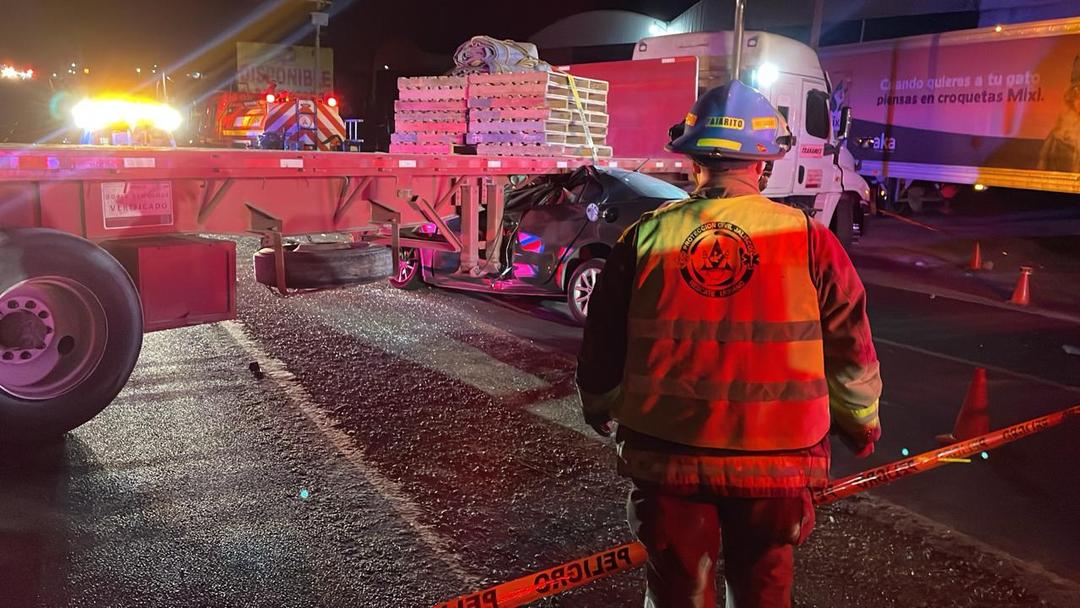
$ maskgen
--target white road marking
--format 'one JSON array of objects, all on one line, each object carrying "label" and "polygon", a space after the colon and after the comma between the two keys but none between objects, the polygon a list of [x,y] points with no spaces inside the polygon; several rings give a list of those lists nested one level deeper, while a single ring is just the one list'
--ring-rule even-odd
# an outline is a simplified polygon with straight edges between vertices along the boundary
[{"label": "white road marking", "polygon": [[236,321],[224,321],[218,325],[253,359],[259,363],[261,369],[287,397],[289,401],[311,422],[330,443],[371,486],[389,503],[396,513],[417,535],[430,551],[467,584],[478,587],[482,580],[468,571],[450,547],[449,543],[433,529],[420,521],[421,510],[408,499],[398,483],[386,477],[365,461],[362,452],[346,434],[333,426],[332,422],[283,362],[264,351],[247,333],[242,324]]},{"label": "white road marking", "polygon": [[529,412],[551,422],[572,430],[590,439],[604,441],[584,421],[580,408],[579,397],[575,394],[569,396],[537,403],[526,408]]},{"label": "white road marking", "polygon": [[978,367],[1027,381],[1052,387],[1072,393],[1080,394],[1080,387],[1072,386],[1035,376],[1030,374],[1014,371],[1006,368],[945,354],[890,340],[875,337],[874,342],[958,363],[974,367]]},{"label": "white road marking", "polygon": [[[356,313],[346,308],[326,308],[316,301],[302,303],[307,311],[337,331],[357,337],[389,353],[458,380],[496,398],[509,396],[524,391],[547,388],[549,384],[542,379],[496,359],[481,350],[448,337],[437,328],[426,327],[381,315],[377,318],[367,318],[358,323]],[[417,331],[405,335],[397,328],[411,326]]]}]

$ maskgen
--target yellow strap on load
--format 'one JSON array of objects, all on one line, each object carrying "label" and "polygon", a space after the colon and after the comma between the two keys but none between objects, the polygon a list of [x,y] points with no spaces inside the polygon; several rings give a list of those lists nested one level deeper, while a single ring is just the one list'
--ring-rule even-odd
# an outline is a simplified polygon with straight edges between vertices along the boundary
[{"label": "yellow strap on load", "polygon": [[568,78],[569,85],[575,105],[581,119],[585,134],[587,145],[590,150],[592,158],[595,164],[598,159],[598,155],[597,148],[594,144],[587,119],[576,85],[575,77],[569,73],[565,73]]}]

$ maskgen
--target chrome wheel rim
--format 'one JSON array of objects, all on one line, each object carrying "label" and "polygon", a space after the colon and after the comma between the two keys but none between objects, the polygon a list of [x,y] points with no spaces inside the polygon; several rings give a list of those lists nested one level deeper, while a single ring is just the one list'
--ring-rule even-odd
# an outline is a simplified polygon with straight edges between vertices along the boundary
[{"label": "chrome wheel rim", "polygon": [[29,279],[17,284],[0,294],[0,389],[18,398],[29,400],[46,400],[59,397],[77,388],[100,364],[108,339],[107,317],[100,302],[86,286],[70,278],[52,276]]},{"label": "chrome wheel rim", "polygon": [[590,299],[600,273],[600,268],[589,268],[579,274],[573,286],[572,300],[577,308],[583,316],[587,316],[589,303]]},{"label": "chrome wheel rim", "polygon": [[394,281],[399,284],[405,284],[413,278],[418,270],[419,264],[415,250],[409,250],[401,255],[399,262],[399,270]]}]

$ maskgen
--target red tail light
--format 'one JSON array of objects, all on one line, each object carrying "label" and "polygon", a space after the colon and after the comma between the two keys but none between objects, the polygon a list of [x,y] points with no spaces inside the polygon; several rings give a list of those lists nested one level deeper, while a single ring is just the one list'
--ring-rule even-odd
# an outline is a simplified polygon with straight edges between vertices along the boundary
[{"label": "red tail light", "polygon": [[274,103],[276,99],[275,95],[271,93],[267,93],[269,94],[266,94],[265,99],[267,103]]},{"label": "red tail light", "polygon": [[338,103],[337,99],[333,96],[329,96],[326,100],[327,105],[331,107],[335,107],[339,104]]}]

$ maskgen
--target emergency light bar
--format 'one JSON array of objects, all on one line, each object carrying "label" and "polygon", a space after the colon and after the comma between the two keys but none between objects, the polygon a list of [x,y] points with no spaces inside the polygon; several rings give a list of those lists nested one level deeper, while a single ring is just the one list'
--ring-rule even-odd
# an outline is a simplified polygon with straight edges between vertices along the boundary
[{"label": "emergency light bar", "polygon": [[147,101],[116,98],[110,99],[84,99],[73,107],[72,114],[76,126],[87,131],[94,131],[117,125],[125,125],[129,127],[144,126],[148,125],[166,132],[175,131],[181,124],[182,118],[179,112],[165,104]]},{"label": "emergency light bar", "polygon": [[20,70],[8,65],[2,65],[0,68],[0,78],[14,80],[26,80],[34,78],[34,70],[30,68],[24,70]]}]

